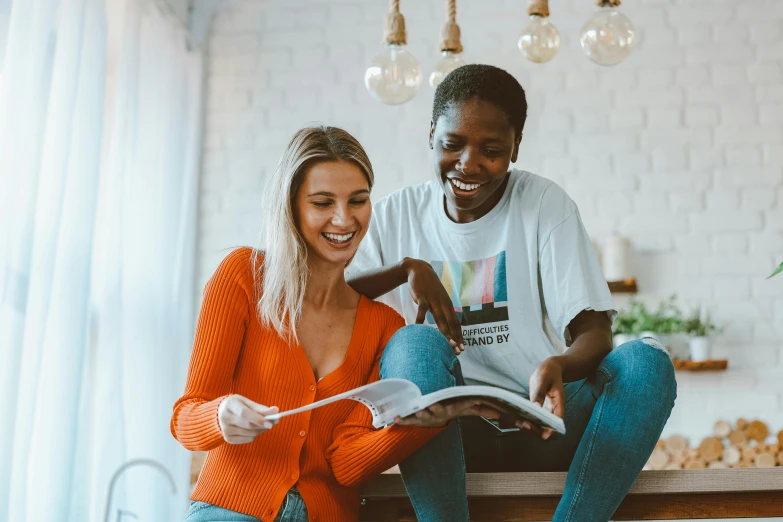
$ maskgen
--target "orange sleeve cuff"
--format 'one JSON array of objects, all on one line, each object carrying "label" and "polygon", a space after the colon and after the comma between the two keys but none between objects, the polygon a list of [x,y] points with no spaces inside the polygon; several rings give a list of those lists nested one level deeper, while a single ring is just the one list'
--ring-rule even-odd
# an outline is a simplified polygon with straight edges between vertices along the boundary
[{"label": "orange sleeve cuff", "polygon": [[175,410],[171,423],[171,431],[175,438],[187,449],[191,451],[209,451],[224,442],[223,435],[218,422],[218,410],[221,403],[227,396],[221,396],[211,401],[205,402],[195,399],[180,403]]}]

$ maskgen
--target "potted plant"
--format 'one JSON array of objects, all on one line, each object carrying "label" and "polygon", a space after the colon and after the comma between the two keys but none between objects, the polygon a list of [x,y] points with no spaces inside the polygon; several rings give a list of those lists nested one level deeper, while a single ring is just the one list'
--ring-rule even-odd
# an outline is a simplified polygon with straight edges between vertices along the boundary
[{"label": "potted plant", "polygon": [[627,310],[620,311],[615,319],[613,326],[614,342],[615,347],[619,346],[625,343],[639,338],[640,335],[651,322],[651,314],[644,303],[635,299],[631,299],[630,304]]},{"label": "potted plant", "polygon": [[712,320],[709,313],[704,314],[703,319],[700,311],[696,311],[686,322],[686,328],[687,332],[690,336],[689,343],[690,357],[692,361],[699,362],[709,360],[711,356],[711,337],[715,334],[719,333],[720,329]]},{"label": "potted plant", "polygon": [[676,336],[685,332],[685,320],[682,312],[675,303],[676,299],[676,295],[672,295],[668,299],[661,301],[655,311],[648,313],[643,323],[639,325],[641,330],[640,337],[652,337],[658,340],[667,347],[671,355],[675,358],[682,358],[684,354],[680,353],[686,350],[684,341],[678,344]]},{"label": "potted plant", "polygon": [[655,336],[650,333],[656,328],[656,321],[654,313],[649,310],[643,302],[636,300],[632,300],[630,306],[630,312],[634,319],[633,331],[636,337]]}]

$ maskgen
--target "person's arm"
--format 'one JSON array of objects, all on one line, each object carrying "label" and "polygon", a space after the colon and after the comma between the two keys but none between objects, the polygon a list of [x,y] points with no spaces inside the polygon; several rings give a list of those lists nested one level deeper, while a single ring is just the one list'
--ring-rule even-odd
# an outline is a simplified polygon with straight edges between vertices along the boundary
[{"label": "person's arm", "polygon": [[[492,408],[481,404],[475,399],[466,399],[459,401],[452,401],[448,405],[434,404],[405,418],[395,418],[395,424],[376,430],[372,424],[372,415],[367,407],[362,404],[356,404],[345,419],[333,431],[332,443],[327,450],[326,455],[335,479],[344,486],[354,487],[399,463],[435,436],[451,421],[462,415],[481,415],[491,418],[498,418],[500,414]],[[385,347],[389,340],[406,322],[395,313],[387,322],[378,346]],[[379,350],[367,382],[377,381],[380,376],[380,361],[382,350]]]},{"label": "person's arm", "polygon": [[[333,430],[332,441],[326,452],[326,456],[336,480],[344,486],[353,487],[397,464],[436,435],[441,430],[419,428],[394,424],[381,429],[375,429],[372,424],[372,415],[367,407],[362,404],[356,404],[345,419]],[[395,313],[393,317],[388,317],[379,343],[379,347],[385,347],[394,333],[404,326],[404,319]],[[380,377],[380,360],[383,349],[379,349],[367,382],[377,381]]]},{"label": "person's arm", "polygon": [[439,330],[451,343],[458,355],[464,350],[462,330],[450,297],[431,265],[424,261],[407,257],[396,264],[382,266],[349,276],[348,283],[353,289],[373,300],[391,291],[405,283],[409,283],[411,297],[418,306],[416,323],[421,324],[425,321],[427,312],[431,313]]},{"label": "person's arm", "polygon": [[352,276],[347,275],[347,283],[356,291],[370,299],[376,299],[400,286],[408,281],[408,274],[412,268],[412,264],[418,260],[409,258],[405,258],[401,261],[394,264],[382,266],[372,269],[367,270]]},{"label": "person's arm", "polygon": [[374,429],[372,425],[372,417],[366,406],[357,404],[344,422],[335,429],[332,443],[327,450],[327,458],[335,478],[341,484],[348,487],[358,486],[370,478],[396,465],[422,446],[442,430],[436,428],[430,429],[396,424],[380,429]]},{"label": "person's arm", "polygon": [[[529,391],[531,400],[545,406],[560,417],[565,418],[565,396],[563,383],[578,380],[592,375],[612,348],[611,318],[614,313],[612,299],[590,240],[574,203],[559,187],[553,186],[545,193],[541,206],[552,211],[543,212],[539,222],[541,247],[539,253],[539,266],[543,299],[547,314],[556,333],[568,348],[562,355],[551,357],[542,362],[530,378]],[[549,438],[553,432],[544,430],[542,437]],[[521,423],[530,429],[535,428],[529,423]]]},{"label": "person's arm", "polygon": [[593,375],[602,361],[611,351],[613,347],[612,334],[612,325],[606,312],[598,312],[590,310],[586,310],[579,313],[568,325],[573,342],[566,352],[554,358],[562,369],[563,378],[564,382],[571,382],[580,380]]},{"label": "person's arm", "polygon": [[[546,405],[556,415],[565,418],[565,400],[564,383],[580,380],[593,375],[604,358],[613,349],[611,323],[606,312],[598,312],[586,310],[579,313],[568,325],[573,342],[566,352],[561,355],[551,357],[542,362],[531,377],[529,387],[531,400],[542,406]],[[447,406],[435,405],[413,416],[400,420],[401,424],[424,426],[437,426],[459,416],[468,415],[479,415],[490,417],[498,413],[471,400],[453,402]],[[544,439],[551,437],[552,430],[541,430],[528,421],[518,421],[517,426],[541,433]]]},{"label": "person's arm", "polygon": [[264,415],[277,412],[275,408],[267,408],[238,395],[229,395],[237,360],[250,316],[250,308],[248,295],[252,295],[252,278],[249,261],[250,249],[239,249],[226,256],[204,289],[204,298],[199,316],[184,394],[175,403],[170,423],[171,434],[187,449],[193,451],[210,451],[225,442],[232,443],[250,442],[260,433],[270,428],[272,423],[265,421]]},{"label": "person's arm", "polygon": [[[396,216],[400,216],[400,209],[396,208],[392,210],[388,205],[395,205],[387,200],[386,204],[379,203],[375,209],[369,228],[354,257],[346,268],[345,274],[346,280],[353,289],[371,299],[375,299],[392,291],[405,283],[409,283],[411,299],[418,305],[416,323],[421,324],[425,322],[427,312],[430,312],[439,330],[450,342],[458,356],[464,349],[462,331],[450,298],[429,262],[409,257],[399,258],[400,254],[396,252],[392,255],[384,251],[384,242],[394,241],[395,233],[389,233],[389,226],[384,225],[388,221],[385,216],[389,212]],[[400,311],[402,303],[398,302],[394,307]]]},{"label": "person's arm", "polygon": [[444,406],[436,404],[404,419],[397,419],[393,425],[377,430],[372,427],[372,417],[367,408],[360,404],[356,405],[348,418],[335,429],[333,442],[327,450],[327,458],[336,480],[344,486],[354,487],[399,463],[425,444],[457,417],[467,415],[480,415],[490,418],[499,418],[500,413],[490,407],[482,405],[474,399],[467,399]]},{"label": "person's arm", "polygon": [[[530,400],[546,407],[564,420],[566,401],[564,383],[577,381],[593,375],[604,358],[612,349],[612,341],[611,322],[606,312],[586,310],[579,313],[568,325],[573,341],[565,353],[548,358],[541,363],[531,377],[529,383]],[[552,435],[552,429],[540,430],[529,421],[518,421],[518,426],[541,434],[542,438],[547,439]]]}]

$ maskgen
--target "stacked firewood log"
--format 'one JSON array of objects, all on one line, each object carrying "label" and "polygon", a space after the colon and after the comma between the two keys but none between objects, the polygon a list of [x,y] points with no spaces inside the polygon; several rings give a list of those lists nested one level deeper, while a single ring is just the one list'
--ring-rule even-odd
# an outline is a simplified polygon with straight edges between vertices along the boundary
[{"label": "stacked firewood log", "polygon": [[691,447],[685,437],[675,435],[659,440],[644,469],[659,470],[717,468],[769,467],[783,466],[783,429],[778,433],[776,440],[764,422],[757,420],[749,421],[739,418],[733,426],[729,421],[720,420],[715,424],[712,436],[706,438],[696,447]]}]

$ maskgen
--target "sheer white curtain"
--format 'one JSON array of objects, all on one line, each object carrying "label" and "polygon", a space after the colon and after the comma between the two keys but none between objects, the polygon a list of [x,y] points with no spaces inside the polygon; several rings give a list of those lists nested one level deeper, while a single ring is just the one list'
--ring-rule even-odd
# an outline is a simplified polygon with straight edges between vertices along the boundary
[{"label": "sheer white curtain", "polygon": [[189,491],[189,454],[170,436],[169,421],[173,403],[182,391],[191,346],[198,166],[200,140],[202,56],[186,51],[182,34],[173,30],[170,22],[163,18],[151,2],[129,0],[122,11],[111,127],[99,221],[99,243],[94,271],[96,342],[96,381],[93,427],[95,457],[91,473],[92,513],[100,512],[109,477],[125,460],[142,457],[156,459],[175,474],[179,495],[172,497],[166,479],[149,468],[134,468],[122,476],[115,495],[114,506],[137,514],[140,520],[182,520]]},{"label": "sheer white curtain", "polygon": [[[186,50],[183,35],[147,0],[15,0],[12,5],[4,70],[4,92],[0,107],[0,420],[0,521],[101,521],[110,475],[129,458],[153,458],[174,473],[179,494],[172,496],[166,480],[150,468],[134,468],[121,477],[115,493],[111,520],[119,508],[136,514],[140,520],[181,520],[187,505],[188,456],[167,431],[171,405],[182,389],[191,340],[197,167],[201,113],[202,56]],[[107,83],[107,6],[111,17],[122,22],[111,37],[117,45]]]},{"label": "sheer white curtain", "polygon": [[3,129],[0,134],[0,163],[3,167],[2,240],[1,262],[3,279],[0,318],[2,357],[0,364],[0,417],[4,422],[0,464],[0,506],[7,507],[6,520],[45,521],[62,519],[70,504],[70,488],[62,486],[72,483],[88,340],[87,331],[90,259],[99,167],[105,60],[105,29],[103,0],[17,0],[12,6],[6,55]]}]

